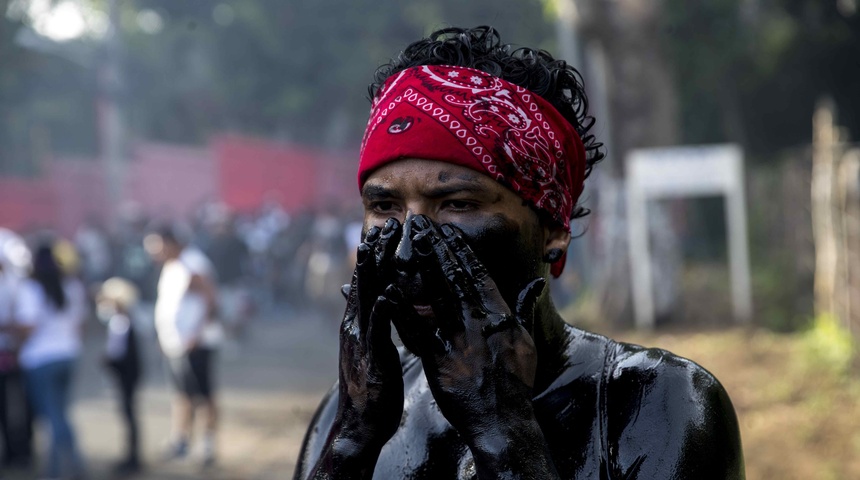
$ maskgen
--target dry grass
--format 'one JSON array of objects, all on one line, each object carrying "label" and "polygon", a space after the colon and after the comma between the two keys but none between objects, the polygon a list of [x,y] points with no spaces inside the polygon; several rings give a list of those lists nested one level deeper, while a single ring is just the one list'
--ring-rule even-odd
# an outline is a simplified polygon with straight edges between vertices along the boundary
[{"label": "dry grass", "polygon": [[748,479],[860,479],[860,372],[855,368],[853,378],[810,354],[810,334],[777,334],[761,330],[736,328],[728,330],[712,332],[649,334],[624,333],[613,335],[617,339],[664,348],[698,362],[719,378],[731,396],[739,417]]}]

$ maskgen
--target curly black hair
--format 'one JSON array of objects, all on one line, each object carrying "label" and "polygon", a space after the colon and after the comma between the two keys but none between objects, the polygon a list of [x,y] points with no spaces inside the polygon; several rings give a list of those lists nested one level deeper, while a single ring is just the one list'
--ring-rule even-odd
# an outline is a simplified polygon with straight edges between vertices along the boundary
[{"label": "curly black hair", "polygon": [[[479,26],[472,28],[450,27],[435,31],[428,36],[409,45],[396,57],[376,70],[368,90],[370,99],[374,98],[379,89],[389,77],[409,68],[424,65],[451,65],[478,69],[534,92],[549,102],[574,126],[581,138],[586,150],[586,163],[585,178],[589,176],[594,165],[606,156],[602,145],[590,131],[596,121],[588,113],[588,103],[580,73],[564,61],[555,59],[547,52],[524,47],[516,48],[509,44],[502,43],[499,32],[491,26]],[[583,217],[591,212],[587,209],[578,205],[571,214],[572,219]]]}]

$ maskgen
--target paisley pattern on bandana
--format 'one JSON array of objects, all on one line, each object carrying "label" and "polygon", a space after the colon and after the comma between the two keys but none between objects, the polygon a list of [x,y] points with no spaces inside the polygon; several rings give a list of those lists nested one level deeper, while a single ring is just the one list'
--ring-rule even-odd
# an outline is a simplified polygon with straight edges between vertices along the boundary
[{"label": "paisley pattern on bandana", "polygon": [[[479,70],[452,66],[421,66],[404,70],[390,78],[376,94],[361,147],[358,181],[360,188],[371,172],[387,163],[405,158],[420,158],[458,164],[487,174],[513,191],[559,225],[569,230],[571,213],[582,191],[586,164],[584,147],[575,129],[550,103],[531,91]],[[562,270],[553,264],[553,275]]]}]

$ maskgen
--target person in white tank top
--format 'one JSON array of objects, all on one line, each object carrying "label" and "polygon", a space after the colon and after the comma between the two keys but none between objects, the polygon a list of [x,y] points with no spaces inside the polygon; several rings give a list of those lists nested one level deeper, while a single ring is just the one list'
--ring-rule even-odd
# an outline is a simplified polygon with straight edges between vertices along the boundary
[{"label": "person in white tank top", "polygon": [[217,295],[212,264],[200,250],[185,244],[172,228],[163,228],[145,237],[144,247],[154,260],[163,264],[158,284],[155,311],[155,324],[160,346],[166,358],[169,372],[175,391],[173,414],[174,425],[165,457],[170,459],[187,455],[195,410],[202,406],[206,412],[206,433],[204,437],[204,465],[211,465],[214,461],[214,441],[218,415],[211,377],[212,357],[219,338],[215,315]]}]

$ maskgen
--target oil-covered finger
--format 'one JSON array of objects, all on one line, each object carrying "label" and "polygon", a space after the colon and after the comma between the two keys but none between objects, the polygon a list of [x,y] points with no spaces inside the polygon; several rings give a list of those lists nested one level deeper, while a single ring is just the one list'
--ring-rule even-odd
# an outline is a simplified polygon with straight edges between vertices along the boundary
[{"label": "oil-covered finger", "polygon": [[420,228],[416,227],[416,222],[420,223],[424,221],[423,215],[415,215],[410,212],[406,217],[402,226],[401,238],[395,250],[393,257],[393,262],[394,266],[398,271],[409,274],[414,273],[417,269],[416,261],[413,248],[413,239],[416,233]]},{"label": "oil-covered finger", "polygon": [[538,299],[544,291],[547,281],[543,278],[537,278],[528,283],[519,293],[515,311],[515,316],[517,320],[527,331],[532,332],[534,318],[534,314]]},{"label": "oil-covered finger", "polygon": [[421,337],[431,331],[431,327],[427,320],[421,317],[399,289],[395,285],[390,285],[386,290],[384,295],[394,307],[391,312],[391,320],[404,346],[410,351],[417,355],[421,355],[420,347],[421,341]]},{"label": "oil-covered finger", "polygon": [[391,344],[390,333],[391,318],[397,307],[396,303],[384,295],[379,295],[376,299],[369,317],[366,336],[369,348],[382,347]]},{"label": "oil-covered finger", "polygon": [[460,262],[467,274],[471,276],[473,281],[478,285],[489,280],[490,276],[486,268],[465,240],[462,231],[456,227],[448,224],[445,224],[440,227],[440,231],[444,239]]},{"label": "oil-covered finger", "polygon": [[463,329],[462,319],[463,299],[468,296],[467,292],[470,287],[457,263],[457,259],[449,250],[433,223],[428,223],[425,228],[419,231],[414,235],[413,248],[416,253],[416,263],[422,279],[422,286],[427,297],[431,299],[430,305],[433,311],[435,325],[444,333],[455,332]]},{"label": "oil-covered finger", "polygon": [[431,225],[430,232],[419,240],[414,241],[416,245],[422,245],[422,250],[432,252],[426,258],[425,262],[428,268],[433,268],[431,259],[435,259],[436,268],[440,270],[449,290],[455,294],[460,301],[474,302],[475,298],[474,282],[449,244],[444,240],[443,235],[435,225]]},{"label": "oil-covered finger", "polygon": [[355,288],[358,276],[357,267],[352,276],[351,284],[343,286],[341,291],[344,293],[347,301],[343,317],[340,328],[341,343],[343,348],[345,342],[351,342],[350,338],[358,338],[359,333],[358,322],[360,315],[359,303],[355,292],[358,290]]},{"label": "oil-covered finger", "polygon": [[369,242],[364,242],[358,246],[356,266],[351,289],[351,295],[355,304],[356,314],[362,331],[366,331],[366,324],[368,320],[377,296],[381,289],[378,284],[376,263],[374,259],[374,250],[373,246],[376,239]]},{"label": "oil-covered finger", "polygon": [[386,222],[380,233],[379,238],[375,246],[374,255],[380,278],[386,280],[392,278],[393,272],[393,261],[394,255],[400,241],[403,229],[399,221],[394,218],[389,218]]},{"label": "oil-covered finger", "polygon": [[365,252],[363,255],[361,244],[358,249],[357,262],[350,283],[342,286],[341,291],[342,294],[347,301],[344,316],[344,322],[351,318],[357,318],[359,311],[359,305],[356,293],[357,293],[358,271],[358,263],[361,259],[362,255],[366,256],[367,247],[364,248]]},{"label": "oil-covered finger", "polygon": [[368,243],[372,244],[377,241],[381,233],[381,228],[377,226],[373,226],[365,232],[362,241],[364,243]]}]

